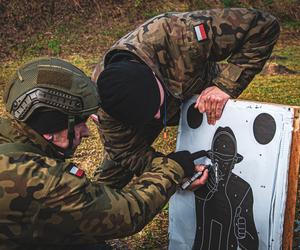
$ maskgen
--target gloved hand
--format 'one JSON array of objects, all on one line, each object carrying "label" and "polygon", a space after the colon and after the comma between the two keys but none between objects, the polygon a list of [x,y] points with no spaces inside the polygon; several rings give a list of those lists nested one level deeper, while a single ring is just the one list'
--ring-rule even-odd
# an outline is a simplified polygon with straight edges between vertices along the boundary
[{"label": "gloved hand", "polygon": [[194,160],[191,153],[188,151],[184,150],[184,151],[173,152],[167,155],[167,158],[169,158],[177,162],[183,169],[186,177],[190,177],[193,176],[195,167]]}]

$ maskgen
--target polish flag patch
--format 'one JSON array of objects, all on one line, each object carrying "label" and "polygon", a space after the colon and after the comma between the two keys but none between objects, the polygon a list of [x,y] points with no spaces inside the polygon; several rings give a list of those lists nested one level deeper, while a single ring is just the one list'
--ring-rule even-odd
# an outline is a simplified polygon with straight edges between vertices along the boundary
[{"label": "polish flag patch", "polygon": [[69,173],[78,177],[82,178],[84,176],[85,172],[77,167],[76,165],[72,164],[69,166]]},{"label": "polish flag patch", "polygon": [[199,24],[201,25],[194,26],[194,28],[196,35],[198,41],[202,41],[207,39],[206,30],[205,32],[204,24]]}]

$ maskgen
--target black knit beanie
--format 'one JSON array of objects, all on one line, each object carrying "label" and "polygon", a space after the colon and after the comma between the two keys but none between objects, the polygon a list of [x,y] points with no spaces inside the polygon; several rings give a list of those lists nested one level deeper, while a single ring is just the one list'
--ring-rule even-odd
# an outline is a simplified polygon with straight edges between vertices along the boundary
[{"label": "black knit beanie", "polygon": [[100,75],[97,80],[98,90],[102,107],[104,111],[116,119],[130,125],[137,127],[143,126],[144,124],[153,119],[160,106],[160,91],[154,75],[151,69],[147,66],[138,62],[126,61],[120,61],[108,65]]},{"label": "black knit beanie", "polygon": [[[46,111],[36,110],[29,118],[25,123],[30,127],[40,134],[43,135],[41,134],[53,133],[61,131],[68,128],[68,115],[63,113],[56,110]],[[75,116],[75,125],[86,121],[88,117],[85,117]]]}]

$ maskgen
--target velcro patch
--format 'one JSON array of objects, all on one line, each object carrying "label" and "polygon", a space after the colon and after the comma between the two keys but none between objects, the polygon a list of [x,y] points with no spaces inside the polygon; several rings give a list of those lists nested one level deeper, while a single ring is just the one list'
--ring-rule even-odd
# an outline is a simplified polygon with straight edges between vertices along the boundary
[{"label": "velcro patch", "polygon": [[72,75],[71,73],[62,71],[45,69],[39,69],[38,72],[37,78],[37,82],[38,84],[55,85],[61,87],[68,88],[66,89],[71,89],[72,83]]},{"label": "velcro patch", "polygon": [[81,178],[85,175],[85,173],[82,169],[78,168],[75,164],[71,163],[68,167],[67,170],[69,173],[78,177]]},{"label": "velcro patch", "polygon": [[194,26],[195,34],[196,32],[196,37],[198,41],[202,41],[207,39],[207,35],[205,29],[204,24],[198,24],[200,25]]}]

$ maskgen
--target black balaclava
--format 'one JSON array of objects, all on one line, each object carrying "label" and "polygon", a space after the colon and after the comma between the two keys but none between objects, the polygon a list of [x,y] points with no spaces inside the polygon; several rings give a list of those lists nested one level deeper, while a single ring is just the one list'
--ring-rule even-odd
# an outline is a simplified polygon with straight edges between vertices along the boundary
[{"label": "black balaclava", "polygon": [[[56,110],[49,111],[37,111],[33,113],[30,117],[25,123],[34,130],[41,135],[46,134],[50,134],[58,132],[63,130],[68,129],[68,133],[69,145],[66,149],[61,148],[54,144],[52,144],[56,150],[62,154],[65,158],[69,158],[73,156],[75,149],[73,146],[73,140],[75,135],[74,126],[87,120],[88,116],[77,116],[73,117],[63,113]],[[73,121],[70,125],[70,118]]]},{"label": "black balaclava", "polygon": [[153,72],[148,66],[137,62],[129,61],[120,61],[108,65],[100,75],[98,78],[97,82],[100,99],[103,110],[114,118],[128,125],[137,127],[141,127],[154,118],[160,106],[160,91]]}]

